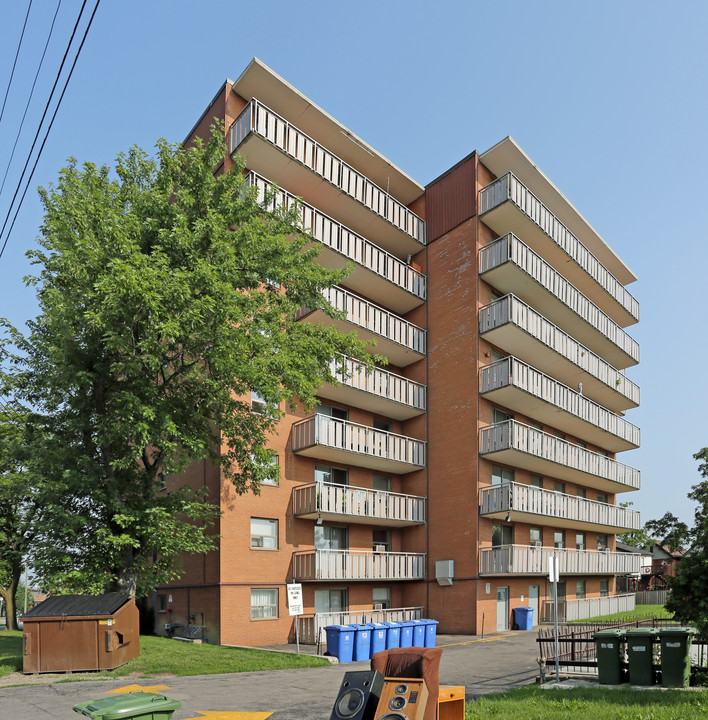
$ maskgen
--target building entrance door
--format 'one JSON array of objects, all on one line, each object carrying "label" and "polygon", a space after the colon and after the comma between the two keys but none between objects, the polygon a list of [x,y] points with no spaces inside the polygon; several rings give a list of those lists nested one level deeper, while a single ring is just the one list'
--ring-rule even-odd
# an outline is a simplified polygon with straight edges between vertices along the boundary
[{"label": "building entrance door", "polygon": [[497,587],[497,631],[509,630],[509,587]]},{"label": "building entrance door", "polygon": [[528,603],[529,607],[533,608],[533,621],[534,625],[540,624],[539,611],[540,611],[539,602],[539,585],[529,585],[529,601]]}]

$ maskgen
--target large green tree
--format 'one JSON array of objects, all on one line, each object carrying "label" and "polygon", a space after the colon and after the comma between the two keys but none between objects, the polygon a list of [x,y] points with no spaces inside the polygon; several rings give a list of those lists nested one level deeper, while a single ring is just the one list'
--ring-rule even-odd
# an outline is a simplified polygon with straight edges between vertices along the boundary
[{"label": "large green tree", "polygon": [[704,448],[693,456],[700,462],[698,470],[704,480],[694,486],[687,496],[698,504],[694,514],[694,524],[689,533],[690,548],[677,567],[677,576],[668,578],[669,587],[671,594],[665,607],[674,612],[676,618],[696,626],[703,637],[708,637],[708,448]]},{"label": "large green tree", "polygon": [[[272,471],[267,440],[285,403],[313,404],[317,388],[325,381],[336,382],[329,367],[338,352],[366,358],[364,343],[329,326],[295,321],[295,312],[304,306],[337,316],[320,291],[338,282],[344,275],[315,263],[317,250],[305,247],[313,240],[298,223],[297,207],[287,212],[270,198],[266,208],[246,185],[239,161],[230,172],[220,172],[226,152],[223,128],[215,128],[210,138],[184,149],[159,140],[154,158],[136,147],[118,157],[114,170],[71,160],[54,186],[40,190],[45,212],[37,249],[29,253],[39,269],[30,280],[36,287],[40,313],[24,336],[6,323],[6,351],[15,376],[14,393],[44,418],[46,429],[43,452],[44,472],[64,490],[57,502],[57,522],[46,532],[32,559],[38,571],[59,588],[97,592],[113,587],[140,594],[180,572],[174,563],[182,552],[205,552],[214,545],[208,527],[218,509],[188,487],[161,494],[157,481],[159,473],[177,473],[193,462],[207,458],[221,468],[239,493],[254,491]],[[250,412],[252,390],[266,400],[266,413]]]}]

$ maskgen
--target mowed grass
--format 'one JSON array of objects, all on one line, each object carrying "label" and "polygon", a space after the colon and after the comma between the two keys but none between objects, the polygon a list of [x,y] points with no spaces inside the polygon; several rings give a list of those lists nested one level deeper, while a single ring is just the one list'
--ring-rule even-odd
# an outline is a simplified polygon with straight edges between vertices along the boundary
[{"label": "mowed grass", "polygon": [[536,685],[503,693],[489,695],[466,703],[466,720],[567,720],[572,717],[581,720],[692,720],[708,717],[708,690],[649,690],[586,688],[576,688],[567,690],[553,689],[542,689]]},{"label": "mowed grass", "polygon": [[[115,670],[90,673],[90,677],[123,677],[134,673],[142,677],[158,675],[172,675],[183,676],[217,674],[324,666],[330,664],[326,660],[312,656],[269,652],[252,649],[232,648],[205,644],[199,645],[154,636],[140,636],[140,656]],[[22,670],[22,632],[0,631],[0,678]]]},{"label": "mowed grass", "polygon": [[637,605],[633,611],[624,612],[601,616],[592,617],[586,620],[571,621],[580,624],[598,622],[633,622],[639,620],[645,620],[654,618],[661,619],[672,619],[674,614],[670,612],[662,605]]}]

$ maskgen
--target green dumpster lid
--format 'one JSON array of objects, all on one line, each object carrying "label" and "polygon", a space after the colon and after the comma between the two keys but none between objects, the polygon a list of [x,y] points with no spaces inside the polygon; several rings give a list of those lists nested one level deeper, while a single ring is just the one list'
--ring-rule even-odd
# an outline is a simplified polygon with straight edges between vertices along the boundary
[{"label": "green dumpster lid", "polygon": [[116,694],[111,697],[99,699],[76,705],[72,708],[75,712],[80,713],[93,719],[108,720],[126,720],[135,716],[151,712],[175,711],[181,708],[181,703],[160,694],[137,691],[132,693]]},{"label": "green dumpster lid", "polygon": [[607,629],[595,631],[594,636],[595,638],[600,637],[619,637],[624,635],[624,630],[613,628],[611,629]]},{"label": "green dumpster lid", "polygon": [[663,628],[658,631],[662,635],[695,635],[698,631],[696,629],[689,627],[673,627],[669,628]]},{"label": "green dumpster lid", "polygon": [[626,635],[643,636],[655,636],[659,631],[654,628],[633,628],[626,631]]}]

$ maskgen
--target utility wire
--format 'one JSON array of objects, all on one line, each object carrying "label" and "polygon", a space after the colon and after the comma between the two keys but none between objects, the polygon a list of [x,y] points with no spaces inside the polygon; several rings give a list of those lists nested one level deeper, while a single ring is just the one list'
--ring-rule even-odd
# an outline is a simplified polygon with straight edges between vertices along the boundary
[{"label": "utility wire", "polygon": [[0,195],[1,197],[7,177],[23,127],[26,116],[31,102],[38,77],[41,70],[48,46],[51,39],[55,23],[61,4],[62,0],[59,0],[54,15],[46,42],[43,51],[26,105],[14,143],[10,158],[9,158],[0,189]]},{"label": "utility wire", "polygon": [[[3,254],[23,201],[52,127],[77,61],[101,0],[97,0],[73,62],[48,128],[41,145],[34,164],[15,212],[11,226],[0,251],[0,259]],[[65,53],[58,73],[34,140],[19,182],[14,194],[11,204],[0,232],[0,239],[4,232],[10,217],[13,205],[21,185],[33,151],[40,133],[43,122],[48,110],[49,104],[56,88],[60,75],[78,26],[87,1],[84,0],[80,12]]]},{"label": "utility wire", "polygon": [[24,35],[28,18],[32,4],[32,0],[30,0],[29,3],[22,30],[11,72],[4,98],[2,108],[0,111],[0,122],[1,122],[4,112],[9,92],[12,82]]}]

